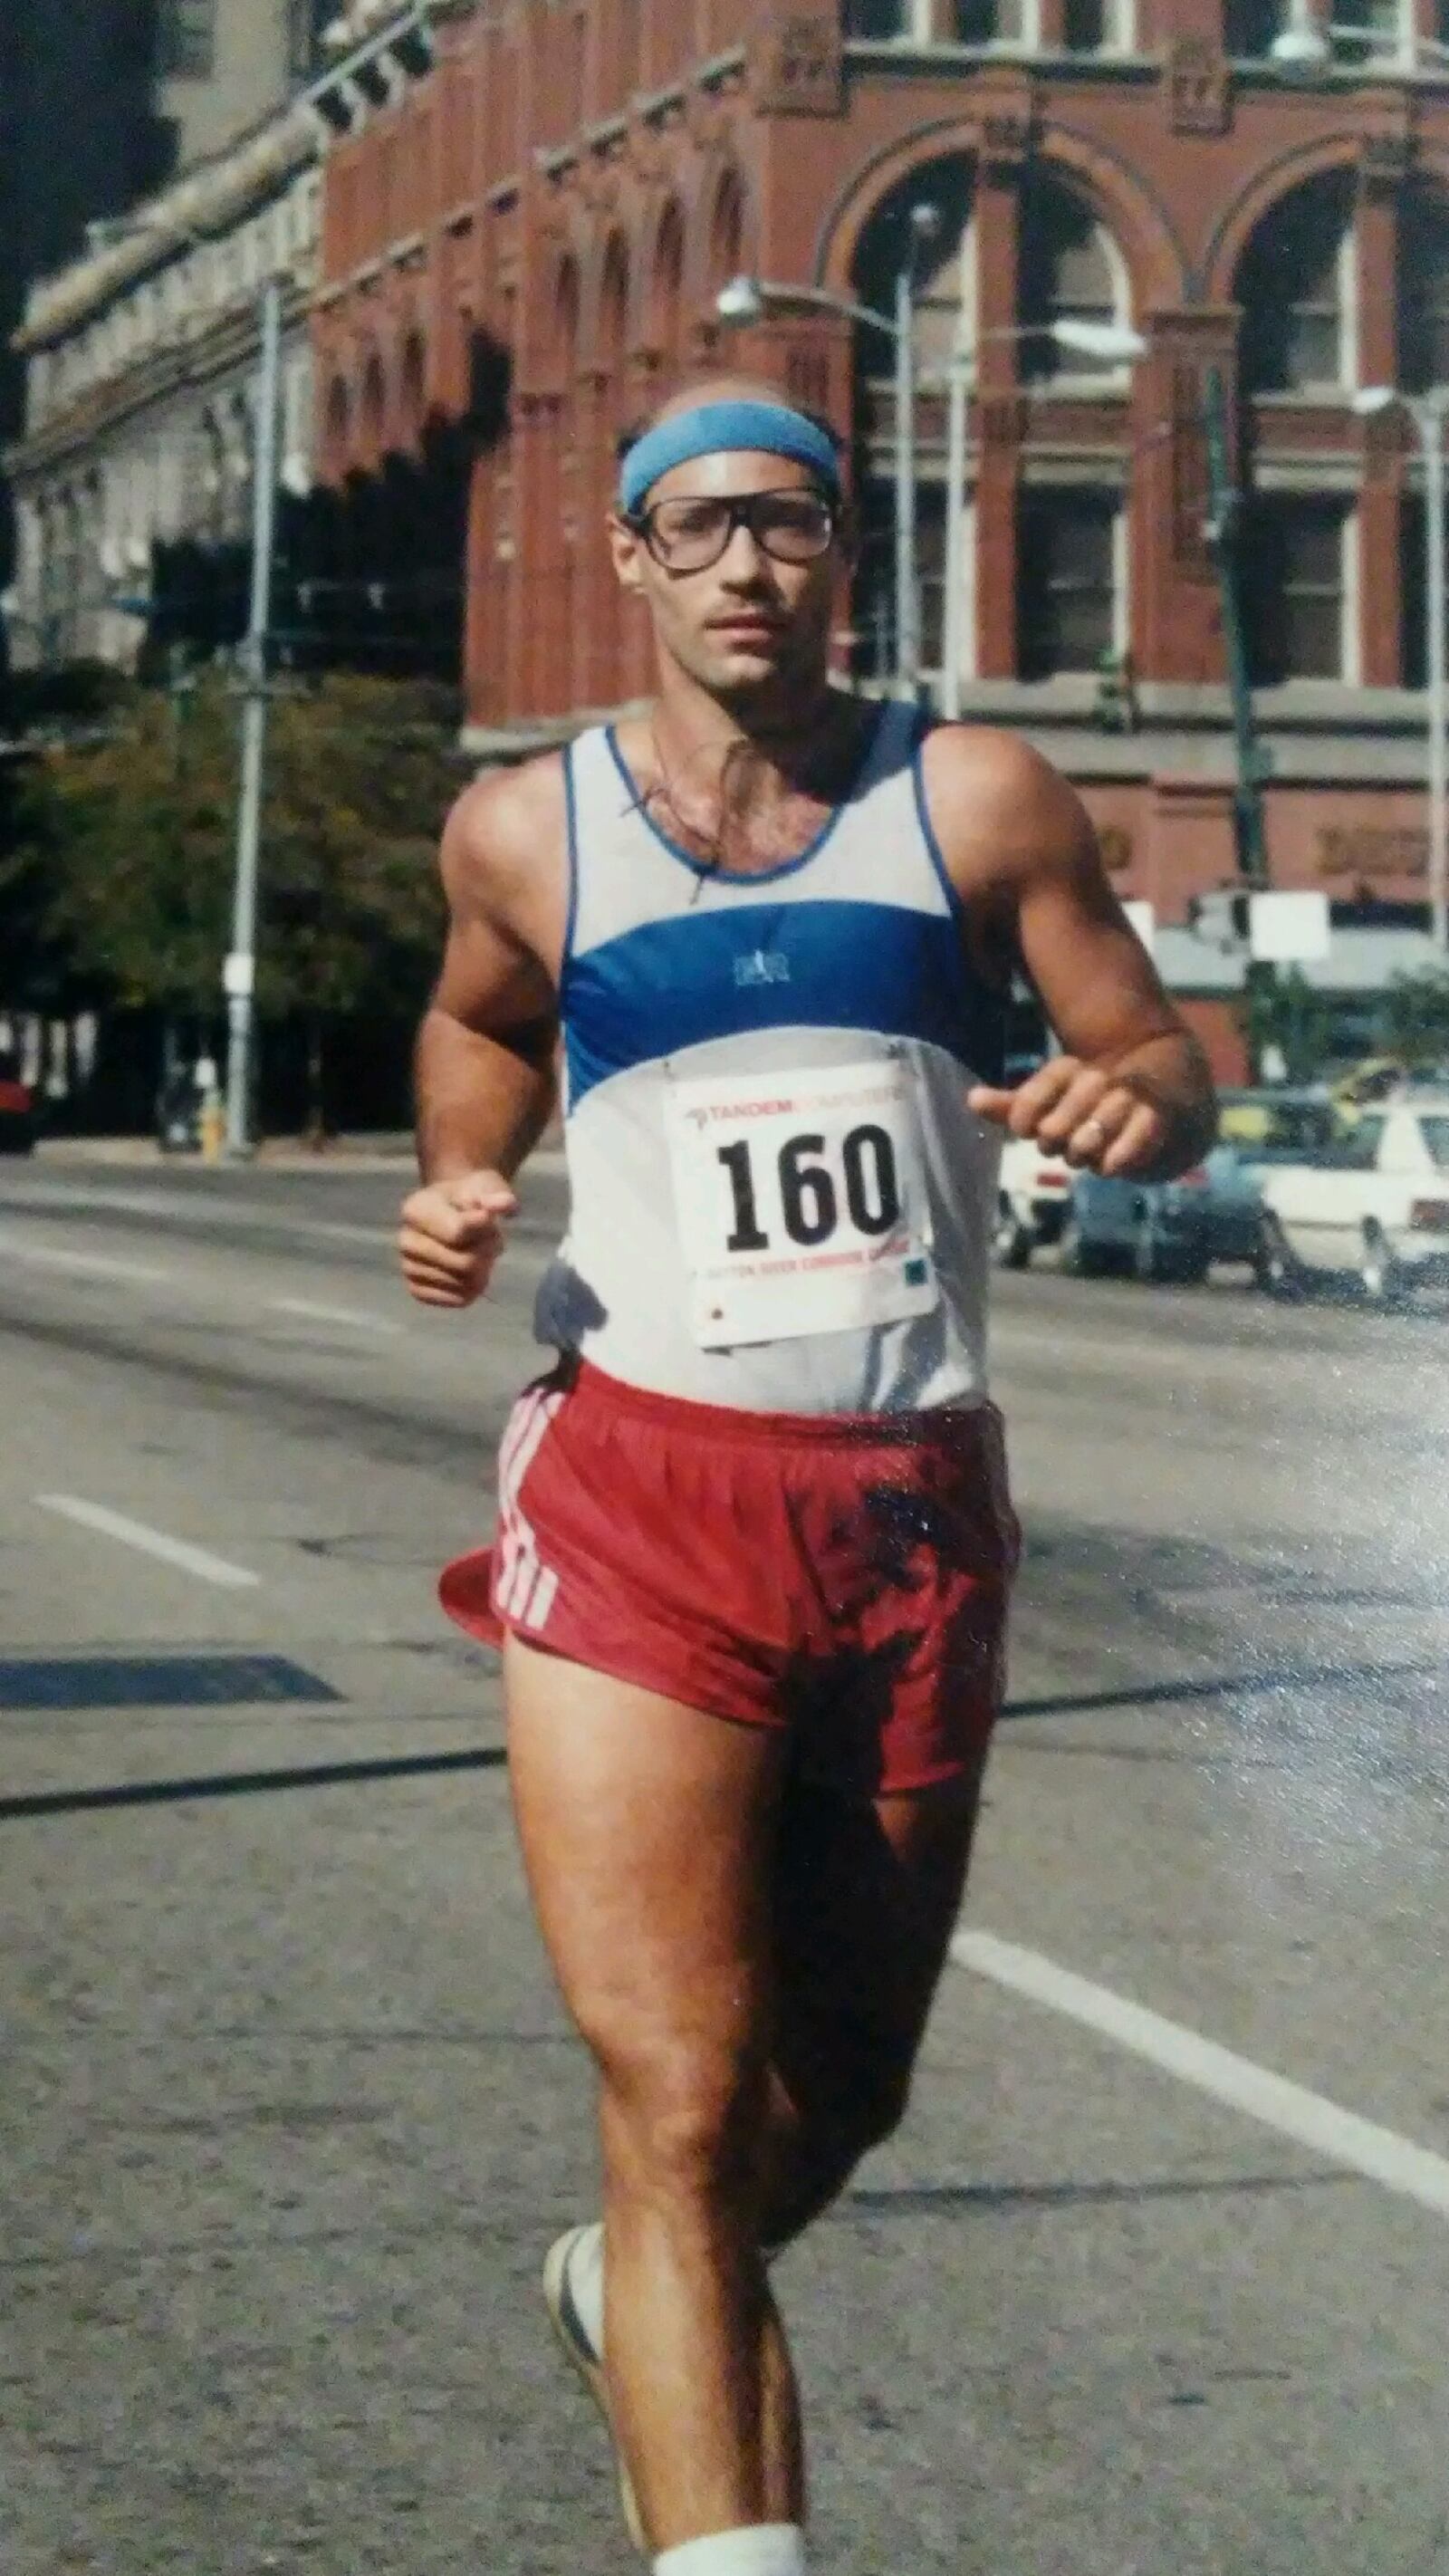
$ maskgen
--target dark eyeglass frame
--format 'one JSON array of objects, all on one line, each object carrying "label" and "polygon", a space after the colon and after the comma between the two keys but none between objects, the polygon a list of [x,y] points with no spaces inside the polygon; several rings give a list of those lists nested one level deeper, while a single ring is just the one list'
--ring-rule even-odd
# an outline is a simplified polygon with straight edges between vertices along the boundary
[{"label": "dark eyeglass frame", "polygon": [[[740,525],[746,526],[758,546],[771,560],[797,566],[822,559],[833,546],[841,523],[843,504],[831,495],[807,487],[787,486],[742,495],[678,494],[627,516],[625,524],[642,540],[651,556],[663,569],[691,573],[708,570],[724,558]],[[701,559],[682,566],[663,550],[656,525],[659,512],[680,504],[717,509],[723,514],[721,539],[715,549]],[[804,553],[780,553],[756,518],[763,506],[783,501],[811,504],[820,511],[822,533],[819,545]]]}]

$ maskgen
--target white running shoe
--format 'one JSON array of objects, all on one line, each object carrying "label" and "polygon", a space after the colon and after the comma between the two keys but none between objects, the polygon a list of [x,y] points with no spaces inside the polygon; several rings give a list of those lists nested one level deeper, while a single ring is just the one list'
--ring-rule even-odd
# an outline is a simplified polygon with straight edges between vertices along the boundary
[{"label": "white running shoe", "polygon": [[[570,2281],[570,2266],[576,2250],[599,2222],[574,2225],[555,2241],[546,2257],[543,2272],[543,2292],[549,2316],[560,2345],[592,2397],[614,2439],[604,2363],[580,2315]],[[649,2551],[630,2474],[615,2443],[620,2500],[630,2539],[641,2556],[648,2557]]]}]

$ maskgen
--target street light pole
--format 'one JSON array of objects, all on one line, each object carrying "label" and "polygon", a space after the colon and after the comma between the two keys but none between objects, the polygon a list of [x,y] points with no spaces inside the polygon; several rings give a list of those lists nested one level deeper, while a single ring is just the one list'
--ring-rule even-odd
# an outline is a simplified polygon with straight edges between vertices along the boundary
[{"label": "street light pole", "polygon": [[915,694],[920,666],[920,595],[917,570],[916,379],[913,322],[914,258],[909,255],[896,277],[894,327],[894,426],[896,663],[898,680],[905,694]]},{"label": "street light pole", "polygon": [[259,862],[268,703],[267,658],[275,532],[282,311],[282,280],[273,276],[263,290],[260,309],[261,336],[253,478],[252,562],[249,625],[243,649],[244,705],[231,946],[222,971],[228,1018],[226,1149],[232,1157],[244,1157],[251,1151],[255,975]]},{"label": "street light pole", "polygon": [[1240,583],[1242,500],[1230,458],[1227,401],[1221,369],[1211,365],[1205,373],[1203,418],[1210,504],[1204,532],[1217,569],[1235,748],[1234,822],[1237,865],[1247,887],[1261,889],[1268,884],[1267,848],[1263,805],[1261,753],[1258,746]]},{"label": "street light pole", "polygon": [[1433,940],[1441,953],[1449,949],[1449,674],[1446,670],[1446,502],[1445,430],[1449,417],[1449,386],[1418,397],[1386,385],[1363,388],[1354,398],[1353,408],[1360,416],[1371,417],[1399,404],[1412,420],[1421,446],[1425,466],[1426,628],[1425,632],[1428,817],[1428,890]]},{"label": "street light pole", "polygon": [[1433,939],[1442,953],[1449,944],[1449,689],[1446,685],[1446,568],[1445,419],[1449,404],[1444,396],[1411,404],[1425,456],[1427,576],[1426,580],[1429,833],[1428,878]]}]

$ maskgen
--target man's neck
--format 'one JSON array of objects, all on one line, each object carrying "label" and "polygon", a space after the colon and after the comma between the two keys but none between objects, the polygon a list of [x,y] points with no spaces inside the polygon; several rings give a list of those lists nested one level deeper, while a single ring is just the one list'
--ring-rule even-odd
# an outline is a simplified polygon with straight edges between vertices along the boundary
[{"label": "man's neck", "polygon": [[832,773],[857,730],[856,707],[822,677],[818,684],[749,705],[725,704],[696,687],[662,689],[648,717],[650,740],[660,766],[673,778],[687,779],[693,792],[702,798],[719,789],[727,774],[748,772],[761,796],[829,793]]}]

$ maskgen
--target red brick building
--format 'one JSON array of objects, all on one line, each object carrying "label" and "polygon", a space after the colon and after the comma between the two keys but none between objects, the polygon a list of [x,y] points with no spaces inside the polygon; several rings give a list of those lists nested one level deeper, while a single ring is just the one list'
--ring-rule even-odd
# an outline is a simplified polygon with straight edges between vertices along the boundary
[{"label": "red brick building", "polygon": [[[599,535],[621,433],[676,367],[722,346],[714,297],[735,272],[826,287],[888,308],[914,204],[935,205],[939,229],[917,272],[926,665],[940,672],[945,397],[930,389],[965,293],[979,347],[970,443],[964,669],[969,710],[1023,727],[1082,784],[1122,892],[1156,905],[1169,975],[1183,990],[1226,991],[1238,970],[1184,932],[1189,896],[1232,878],[1231,749],[1217,580],[1205,542],[1205,372],[1223,371],[1236,463],[1251,496],[1247,593],[1274,883],[1325,888],[1336,907],[1334,989],[1351,997],[1424,954],[1425,854],[1421,465],[1404,415],[1357,416],[1356,388],[1449,382],[1449,11],[1440,0],[1337,0],[1327,62],[1290,69],[1273,40],[1314,16],[1312,0],[774,0],[419,0],[379,32],[372,61],[339,69],[326,171],[322,289],[315,320],[326,474],[361,498],[409,476],[414,518],[431,456],[468,459],[464,661],[472,748],[500,758],[648,687],[645,634],[615,590]],[[865,529],[851,656],[863,684],[890,673],[890,348],[883,336],[789,305],[727,344],[852,437]],[[1075,316],[1131,321],[1148,345],[1132,369],[1093,369],[1018,331]]]}]

